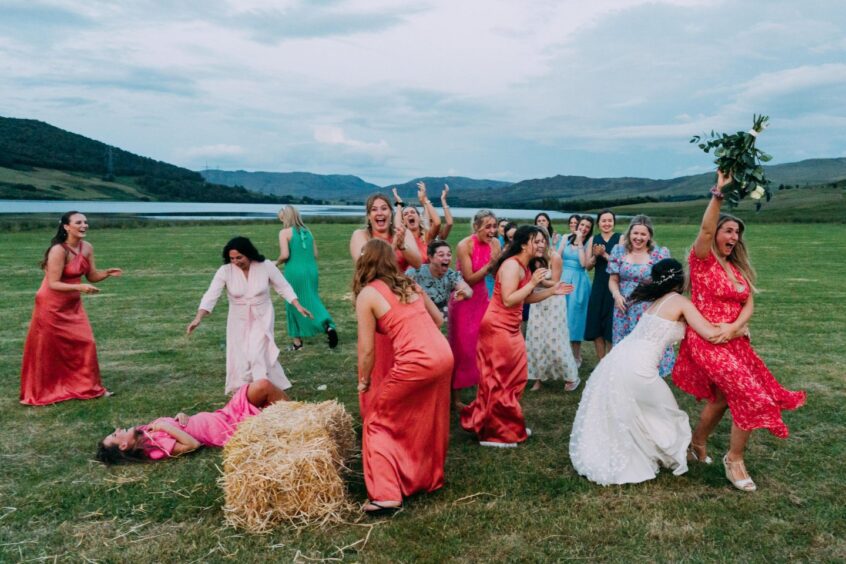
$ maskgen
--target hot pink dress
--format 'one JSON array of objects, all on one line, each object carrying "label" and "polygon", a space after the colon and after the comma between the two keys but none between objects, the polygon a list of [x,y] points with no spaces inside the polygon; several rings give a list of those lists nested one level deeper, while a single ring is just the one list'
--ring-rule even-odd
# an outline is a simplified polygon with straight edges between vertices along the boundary
[{"label": "hot pink dress", "polygon": [[[672,374],[674,383],[683,390],[699,399],[714,400],[716,388],[720,390],[726,399],[734,421],[743,430],[765,428],[777,437],[784,438],[788,436],[788,430],[781,417],[781,411],[796,409],[805,403],[805,392],[788,390],[781,386],[754,351],[748,338],[741,337],[720,345],[711,344],[688,326],[679,351],[678,359]],[[730,323],[736,320],[750,294],[750,288],[739,271],[728,262],[742,288],[735,288],[724,269],[711,252],[706,259],[699,259],[692,250],[689,257],[692,302],[707,320],[713,323]]]},{"label": "hot pink dress", "polygon": [[[455,365],[452,382],[453,390],[477,385],[479,381],[479,370],[477,364],[477,349],[480,325],[490,302],[484,277],[471,286],[473,293],[472,297],[458,302],[450,301],[448,315],[449,321],[448,336],[455,360]],[[480,242],[477,236],[472,234],[471,269],[476,272],[491,260],[491,245]]]},{"label": "hot pink dress", "polygon": [[[45,277],[35,297],[35,306],[24,349],[21,373],[20,402],[29,405],[45,405],[72,399],[89,399],[102,396],[107,392],[101,383],[95,340],[79,291],[62,292],[50,289]],[[69,284],[78,284],[82,276],[90,271],[90,262],[83,254],[63,245],[74,257],[65,265],[60,281]]]},{"label": "hot pink dress", "polygon": [[168,433],[164,431],[150,431],[149,426],[157,422],[169,423],[181,429],[205,446],[216,447],[222,447],[234,433],[239,423],[244,420],[261,412],[259,408],[249,402],[247,395],[249,384],[245,384],[239,389],[224,407],[213,412],[201,412],[191,416],[186,425],[182,426],[172,417],[162,417],[146,425],[139,426],[146,439],[142,448],[150,459],[157,460],[167,457],[171,457],[177,441]]}]

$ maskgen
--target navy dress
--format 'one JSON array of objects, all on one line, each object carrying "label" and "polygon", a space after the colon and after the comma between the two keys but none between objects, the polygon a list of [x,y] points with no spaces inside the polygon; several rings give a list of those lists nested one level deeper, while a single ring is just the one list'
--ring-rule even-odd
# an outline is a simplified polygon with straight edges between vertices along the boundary
[{"label": "navy dress", "polygon": [[[598,256],[596,260],[593,283],[587,309],[587,318],[584,335],[584,339],[590,341],[600,337],[611,343],[613,337],[612,326],[613,299],[608,286],[609,275],[606,270],[608,262],[603,256]],[[603,239],[601,234],[594,235],[591,243],[605,246],[606,253],[610,254],[613,247],[619,243],[620,233],[613,233],[607,242]]]}]

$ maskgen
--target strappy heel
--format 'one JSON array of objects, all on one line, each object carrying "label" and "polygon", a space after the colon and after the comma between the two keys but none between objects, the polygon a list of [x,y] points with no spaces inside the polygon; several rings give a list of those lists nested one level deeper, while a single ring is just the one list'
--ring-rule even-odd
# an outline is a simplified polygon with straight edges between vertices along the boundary
[{"label": "strappy heel", "polygon": [[696,451],[697,448],[700,448],[704,450],[706,445],[698,445],[691,442],[687,450],[687,457],[688,461],[692,461],[701,462],[707,465],[713,464],[713,459],[706,454],[701,460]]},{"label": "strappy heel", "polygon": [[[749,492],[756,492],[757,486],[749,475],[746,469],[743,461],[728,461],[728,453],[723,458],[723,462],[727,479],[731,482],[734,487],[742,491]],[[736,479],[734,477],[736,471],[747,476],[746,478]]]}]

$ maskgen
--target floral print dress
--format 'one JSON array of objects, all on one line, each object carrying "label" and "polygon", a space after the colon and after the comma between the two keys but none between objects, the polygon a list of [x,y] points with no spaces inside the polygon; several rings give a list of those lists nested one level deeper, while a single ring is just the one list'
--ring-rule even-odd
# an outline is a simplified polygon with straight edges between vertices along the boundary
[{"label": "floral print dress", "polygon": [[[625,260],[626,250],[624,244],[616,244],[612,250],[608,262],[607,271],[609,275],[615,274],[619,276],[620,293],[627,299],[640,282],[649,278],[653,264],[663,259],[670,257],[670,251],[665,247],[654,247],[650,253],[648,262],[641,264],[636,264]],[[644,311],[653,303],[644,301],[628,306],[625,313],[614,307],[613,312],[613,320],[612,343],[616,345],[634,329]],[[663,378],[672,373],[675,357],[673,347],[667,347],[659,366],[659,373]]]}]

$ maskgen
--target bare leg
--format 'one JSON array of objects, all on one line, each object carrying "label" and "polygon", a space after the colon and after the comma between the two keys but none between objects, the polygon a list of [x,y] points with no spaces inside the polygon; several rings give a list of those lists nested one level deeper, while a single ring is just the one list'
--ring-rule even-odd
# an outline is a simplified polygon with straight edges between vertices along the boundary
[{"label": "bare leg", "polygon": [[537,391],[541,389],[542,383],[541,385],[541,380],[537,379],[533,381],[535,382],[534,383],[530,389],[530,391]]},{"label": "bare leg", "polygon": [[606,340],[602,337],[596,337],[594,340],[595,351],[596,353],[597,359],[601,360],[608,352]]},{"label": "bare leg", "polygon": [[459,390],[457,389],[451,389],[451,402],[452,406],[456,411],[460,411],[462,409],[467,406],[461,402]]},{"label": "bare leg", "polygon": [[289,399],[285,392],[277,387],[267,379],[263,379],[252,382],[249,386],[247,393],[248,402],[257,407],[264,407],[278,401],[288,401]]},{"label": "bare leg", "polygon": [[693,433],[691,442],[697,456],[700,460],[704,460],[707,453],[707,443],[708,439],[715,428],[721,420],[728,406],[726,401],[721,392],[717,389],[714,401],[709,401],[702,410],[699,421]]},{"label": "bare leg", "polygon": [[581,355],[581,341],[571,341],[571,347],[577,364],[581,365],[582,358]]},{"label": "bare leg", "polygon": [[743,430],[733,423],[732,425],[730,441],[730,446],[728,454],[728,459],[733,462],[738,461],[742,461],[744,458],[744,454],[747,443],[752,431]]}]

